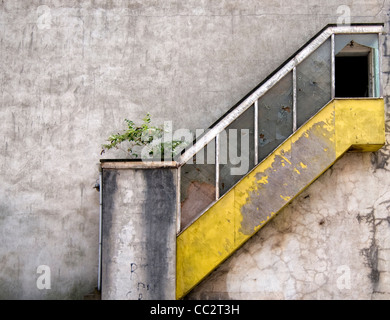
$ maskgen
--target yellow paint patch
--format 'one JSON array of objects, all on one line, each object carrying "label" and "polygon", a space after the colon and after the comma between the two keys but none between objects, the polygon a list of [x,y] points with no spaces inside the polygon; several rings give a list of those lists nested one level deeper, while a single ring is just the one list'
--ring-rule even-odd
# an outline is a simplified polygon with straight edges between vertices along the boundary
[{"label": "yellow paint patch", "polygon": [[288,196],[286,196],[280,195],[280,196],[283,200],[288,201],[292,198]]},{"label": "yellow paint patch", "polygon": [[257,183],[262,184],[267,184],[268,182],[268,176],[264,176],[259,180],[258,179]]},{"label": "yellow paint patch", "polygon": [[[383,99],[345,99],[343,100],[333,100],[316,115],[301,127],[280,146],[217,202],[196,221],[179,235],[177,239],[177,280],[176,297],[180,299],[225,260],[253,235],[244,234],[240,231],[243,220],[241,208],[250,201],[250,193],[261,188],[268,188],[271,184],[267,182],[272,180],[272,176],[279,166],[275,165],[295,162],[283,156],[289,153],[294,160],[294,153],[302,152],[297,149],[295,143],[303,137],[310,139],[312,135],[316,136],[316,131],[311,129],[321,123],[323,127],[331,133],[327,137],[329,143],[325,148],[320,146],[316,149],[311,150],[313,155],[320,158],[325,152],[331,166],[344,152],[353,148],[354,151],[376,151],[385,143],[384,116],[384,104]],[[279,195],[285,202],[274,212],[258,212],[267,216],[267,220],[262,220],[259,225],[253,227],[254,232],[259,230],[299,193],[288,196]],[[294,167],[305,169],[309,172],[312,167],[310,162],[305,163],[293,163]],[[280,185],[286,182],[282,181],[278,188],[274,192],[275,196],[283,192]],[[315,171],[310,179],[314,180],[323,172]],[[258,180],[259,174],[263,174],[262,178]],[[267,176],[263,173],[267,171]],[[256,211],[260,211],[257,206]]]},{"label": "yellow paint patch", "polygon": [[285,157],[281,155],[280,156],[281,158],[289,164],[291,165],[291,162]]},{"label": "yellow paint patch", "polygon": [[301,174],[300,173],[298,169],[294,168],[294,170],[297,174]]},{"label": "yellow paint patch", "polygon": [[[384,99],[345,99],[345,100],[336,100],[336,123],[335,127],[336,135],[336,153],[338,157],[355,145],[358,146],[369,146],[374,145],[379,146],[385,144],[384,113]],[[366,151],[364,147],[358,151]]]}]

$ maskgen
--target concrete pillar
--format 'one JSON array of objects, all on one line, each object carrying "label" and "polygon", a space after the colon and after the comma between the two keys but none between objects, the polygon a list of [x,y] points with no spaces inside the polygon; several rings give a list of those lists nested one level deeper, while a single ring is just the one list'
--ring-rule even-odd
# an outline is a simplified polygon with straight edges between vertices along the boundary
[{"label": "concrete pillar", "polygon": [[174,162],[164,163],[149,163],[130,161],[126,162],[102,162],[102,190],[103,194],[102,217],[102,300],[175,300],[176,274],[176,222],[177,202],[176,198],[178,170]]}]

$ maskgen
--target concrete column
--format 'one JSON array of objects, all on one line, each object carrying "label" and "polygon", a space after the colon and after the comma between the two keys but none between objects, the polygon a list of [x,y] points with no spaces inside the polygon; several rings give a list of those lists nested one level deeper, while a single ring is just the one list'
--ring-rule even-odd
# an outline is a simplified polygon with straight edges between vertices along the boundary
[{"label": "concrete column", "polygon": [[103,181],[102,185],[103,199],[102,212],[103,216],[102,231],[102,300],[136,300],[140,299],[153,300],[175,300],[176,274],[176,215],[177,203],[176,199],[177,177],[177,169],[174,163],[145,163],[128,161],[130,162],[102,162],[102,169]]}]

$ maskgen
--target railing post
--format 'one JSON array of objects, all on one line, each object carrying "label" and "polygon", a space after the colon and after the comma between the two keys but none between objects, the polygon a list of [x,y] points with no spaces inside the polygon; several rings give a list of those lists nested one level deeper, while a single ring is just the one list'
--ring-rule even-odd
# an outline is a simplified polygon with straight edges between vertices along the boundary
[{"label": "railing post", "polygon": [[297,75],[296,66],[294,66],[293,71],[293,131],[294,133],[297,129]]},{"label": "railing post", "polygon": [[256,166],[258,163],[258,136],[259,138],[258,129],[258,100],[256,100],[254,104],[254,165]]},{"label": "railing post", "polygon": [[219,160],[220,154],[220,134],[217,134],[215,138],[215,180],[215,196],[216,200],[218,200],[220,196],[219,187],[219,166],[220,158]]},{"label": "railing post", "polygon": [[176,207],[177,213],[176,218],[178,219],[176,220],[177,226],[177,233],[179,233],[181,229],[181,167],[179,166],[177,170],[177,191],[176,189],[177,195],[176,193],[177,209]]},{"label": "railing post", "polygon": [[331,38],[331,99],[334,99],[335,97],[335,37],[334,33],[332,33]]},{"label": "railing post", "polygon": [[382,38],[381,33],[378,33],[378,60],[377,62],[378,66],[377,71],[378,69],[378,81],[379,83],[377,84],[379,93],[379,97],[381,97],[383,96],[383,92],[382,75]]}]

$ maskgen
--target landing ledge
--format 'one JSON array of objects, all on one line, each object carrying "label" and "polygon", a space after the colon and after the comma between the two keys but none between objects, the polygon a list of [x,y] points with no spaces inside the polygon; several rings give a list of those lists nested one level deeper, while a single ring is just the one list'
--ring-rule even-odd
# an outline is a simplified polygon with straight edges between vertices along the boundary
[{"label": "landing ledge", "polygon": [[179,164],[175,161],[170,161],[148,160],[144,160],[122,159],[100,159],[100,165],[102,169],[144,169],[167,168],[178,168]]}]

